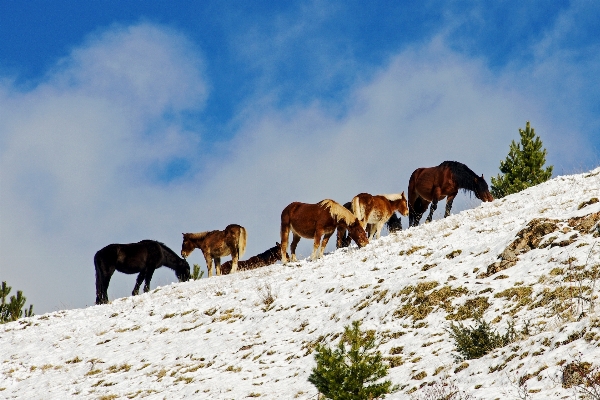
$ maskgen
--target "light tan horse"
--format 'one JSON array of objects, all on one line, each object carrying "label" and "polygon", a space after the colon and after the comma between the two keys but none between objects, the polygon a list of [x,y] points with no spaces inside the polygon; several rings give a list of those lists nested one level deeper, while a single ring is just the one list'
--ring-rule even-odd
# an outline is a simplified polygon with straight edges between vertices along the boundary
[{"label": "light tan horse", "polygon": [[384,224],[388,221],[396,210],[403,216],[408,216],[408,209],[407,200],[403,192],[399,194],[371,195],[367,193],[362,193],[356,196],[352,200],[352,212],[358,219],[362,227],[366,229],[369,239],[380,238],[381,230]]},{"label": "light tan horse", "polygon": [[294,235],[291,245],[291,261],[297,261],[295,251],[301,237],[308,238],[313,238],[314,242],[311,259],[315,260],[323,255],[328,240],[337,228],[347,229],[350,236],[360,248],[367,245],[368,241],[365,231],[355,216],[349,210],[332,200],[326,199],[316,204],[309,204],[297,202],[290,203],[281,213],[281,259],[284,264],[288,262],[287,253],[286,253],[290,229]]},{"label": "light tan horse", "polygon": [[231,273],[237,272],[238,262],[245,252],[247,235],[244,227],[234,224],[230,224],[222,231],[217,230],[198,233],[183,233],[183,240],[181,254],[186,259],[195,248],[200,248],[205,258],[209,277],[212,277],[212,263],[214,258],[215,264],[216,275],[221,275],[221,257],[231,255],[232,259]]}]

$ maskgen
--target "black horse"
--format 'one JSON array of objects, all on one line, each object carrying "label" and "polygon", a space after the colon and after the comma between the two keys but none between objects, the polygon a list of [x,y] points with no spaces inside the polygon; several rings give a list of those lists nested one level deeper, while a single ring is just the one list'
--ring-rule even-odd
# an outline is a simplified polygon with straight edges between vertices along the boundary
[{"label": "black horse", "polygon": [[187,261],[181,258],[172,250],[162,243],[151,240],[143,240],[137,243],[125,244],[111,244],[98,251],[94,257],[96,276],[96,304],[103,304],[108,303],[107,289],[111,278],[115,270],[128,274],[139,273],[132,295],[138,295],[141,284],[145,279],[144,292],[148,292],[153,274],[156,269],[164,265],[174,270],[180,282],[190,280],[190,267]]}]

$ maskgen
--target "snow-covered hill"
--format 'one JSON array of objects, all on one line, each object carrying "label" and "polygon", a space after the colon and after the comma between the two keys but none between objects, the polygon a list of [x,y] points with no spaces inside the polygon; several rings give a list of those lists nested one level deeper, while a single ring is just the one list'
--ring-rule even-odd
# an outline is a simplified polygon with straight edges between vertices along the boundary
[{"label": "snow-covered hill", "polygon": [[[38,399],[91,398],[185,398],[240,399],[248,397],[275,399],[316,399],[316,389],[306,380],[315,364],[312,349],[317,342],[337,344],[340,331],[353,320],[362,320],[362,329],[374,329],[382,342],[380,349],[392,363],[388,379],[403,388],[387,398],[411,398],[438,382],[453,383],[466,393],[481,399],[510,398],[547,399],[573,395],[572,389],[563,389],[560,382],[562,365],[576,359],[600,364],[600,304],[596,298],[594,310],[589,301],[591,289],[597,297],[600,282],[595,282],[591,266],[600,264],[600,239],[594,232],[600,218],[600,203],[591,200],[600,196],[600,168],[586,174],[559,177],[523,192],[432,223],[381,238],[362,249],[341,249],[316,262],[304,261],[286,266],[279,264],[257,270],[157,288],[148,294],[115,300],[112,304],[51,313],[0,326],[0,397]],[[520,339],[479,359],[460,362],[455,360],[454,344],[447,330],[452,322],[470,325],[478,315],[503,334],[512,320]]]}]

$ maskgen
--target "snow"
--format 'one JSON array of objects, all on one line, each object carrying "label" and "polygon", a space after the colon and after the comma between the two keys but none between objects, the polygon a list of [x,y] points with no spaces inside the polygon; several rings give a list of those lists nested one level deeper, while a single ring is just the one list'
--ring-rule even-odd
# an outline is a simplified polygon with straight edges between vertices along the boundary
[{"label": "snow", "polygon": [[[338,344],[337,335],[354,320],[362,320],[362,329],[375,329],[381,342],[380,351],[387,357],[401,357],[402,364],[389,369],[388,379],[403,388],[386,398],[403,399],[422,393],[421,385],[448,381],[478,399],[517,398],[524,389],[530,399],[562,398],[573,394],[573,389],[563,389],[560,382],[561,364],[577,359],[597,363],[600,358],[600,303],[592,311],[589,302],[579,302],[573,294],[571,313],[559,312],[556,300],[540,307],[518,306],[519,297],[499,294],[508,289],[532,287],[531,301],[539,301],[544,291],[568,288],[572,292],[594,283],[589,275],[567,282],[581,266],[588,269],[600,262],[600,240],[588,232],[580,233],[570,245],[540,247],[520,255],[516,265],[485,278],[479,278],[533,218],[567,219],[600,212],[600,202],[578,209],[580,204],[600,195],[600,168],[580,175],[561,176],[520,193],[426,224],[375,240],[363,249],[354,247],[333,252],[316,261],[305,260],[287,265],[278,264],[247,272],[160,287],[146,294],[114,300],[111,304],[44,314],[0,326],[0,398],[57,399],[72,398],[191,398],[236,399],[255,397],[274,399],[316,399],[317,391],[306,379],[315,365],[312,347],[320,337],[323,343]],[[479,359],[466,361],[469,365],[461,371],[449,332],[448,312],[437,303],[423,320],[397,313],[414,299],[414,292],[402,289],[427,282],[437,282],[434,291],[446,286],[469,293],[445,299],[455,312],[469,299],[486,298],[490,305],[482,316],[501,334],[512,320],[518,333],[529,328],[518,340]],[[571,237],[574,231],[553,233],[555,242]],[[518,379],[526,374],[534,374],[521,388]],[[473,318],[457,322],[472,326]],[[268,305],[269,292],[275,300]]]}]

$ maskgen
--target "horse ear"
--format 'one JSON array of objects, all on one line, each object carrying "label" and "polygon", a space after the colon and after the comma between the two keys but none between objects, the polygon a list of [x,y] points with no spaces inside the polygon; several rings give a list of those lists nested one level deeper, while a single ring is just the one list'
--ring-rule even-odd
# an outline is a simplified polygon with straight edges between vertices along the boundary
[{"label": "horse ear", "polygon": [[484,176],[483,173],[481,177],[482,179],[483,180],[484,180]]}]

